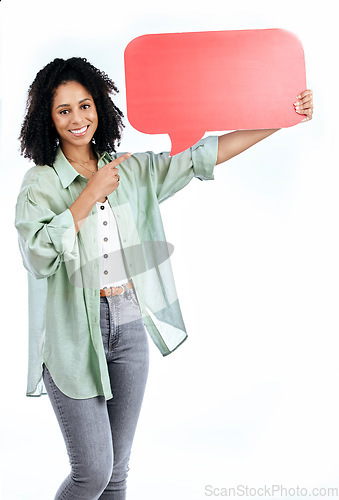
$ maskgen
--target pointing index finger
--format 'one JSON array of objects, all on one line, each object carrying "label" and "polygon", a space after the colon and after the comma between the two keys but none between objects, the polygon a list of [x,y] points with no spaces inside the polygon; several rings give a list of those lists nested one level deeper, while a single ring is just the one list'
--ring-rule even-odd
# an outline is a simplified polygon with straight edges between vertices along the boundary
[{"label": "pointing index finger", "polygon": [[131,153],[126,153],[113,160],[111,163],[112,166],[115,167],[131,156]]}]

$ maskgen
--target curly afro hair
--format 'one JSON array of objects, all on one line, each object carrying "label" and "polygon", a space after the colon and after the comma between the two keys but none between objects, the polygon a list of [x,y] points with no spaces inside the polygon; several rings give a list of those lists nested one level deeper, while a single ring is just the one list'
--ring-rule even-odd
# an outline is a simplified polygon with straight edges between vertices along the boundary
[{"label": "curly afro hair", "polygon": [[124,126],[122,120],[123,114],[114,104],[110,98],[110,94],[119,92],[114,83],[104,72],[97,69],[84,58],[74,57],[67,60],[56,58],[39,71],[29,89],[25,116],[19,138],[21,142],[21,154],[34,161],[36,165],[47,165],[52,166],[55,160],[59,139],[57,132],[52,125],[51,110],[56,89],[61,84],[74,80],[84,86],[94,99],[98,116],[98,126],[92,140],[95,150],[100,154],[115,151],[115,144],[120,144],[122,130]]}]

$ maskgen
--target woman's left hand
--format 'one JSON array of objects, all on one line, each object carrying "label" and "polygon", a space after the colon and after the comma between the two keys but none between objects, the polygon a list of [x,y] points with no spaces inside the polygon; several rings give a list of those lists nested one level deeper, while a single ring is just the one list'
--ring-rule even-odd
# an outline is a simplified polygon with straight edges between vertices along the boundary
[{"label": "woman's left hand", "polygon": [[305,118],[301,121],[303,122],[308,121],[312,119],[313,111],[313,94],[312,90],[305,90],[305,91],[298,95],[297,98],[298,100],[294,103],[295,111],[299,114],[305,115]]}]

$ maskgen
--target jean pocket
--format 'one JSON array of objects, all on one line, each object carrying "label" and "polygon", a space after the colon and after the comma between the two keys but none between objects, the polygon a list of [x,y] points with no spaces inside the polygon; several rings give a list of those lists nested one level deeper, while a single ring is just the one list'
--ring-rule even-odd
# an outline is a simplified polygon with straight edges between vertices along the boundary
[{"label": "jean pocket", "polygon": [[110,331],[110,311],[108,302],[106,300],[100,302],[100,326],[102,333],[106,333]]},{"label": "jean pocket", "polygon": [[140,307],[139,302],[136,295],[135,291],[132,287],[130,290],[129,288],[129,298],[132,304],[138,308],[140,311]]}]

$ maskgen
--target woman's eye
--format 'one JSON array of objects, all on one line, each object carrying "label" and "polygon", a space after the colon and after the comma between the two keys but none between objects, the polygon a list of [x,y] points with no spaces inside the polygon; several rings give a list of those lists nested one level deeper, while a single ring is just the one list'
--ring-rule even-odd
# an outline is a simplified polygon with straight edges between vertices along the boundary
[{"label": "woman's eye", "polygon": [[66,108],[65,110],[61,110],[60,113],[61,114],[63,115],[68,113],[68,111]]},{"label": "woman's eye", "polygon": [[89,104],[85,104],[81,107],[84,109],[87,109],[91,106]]}]

